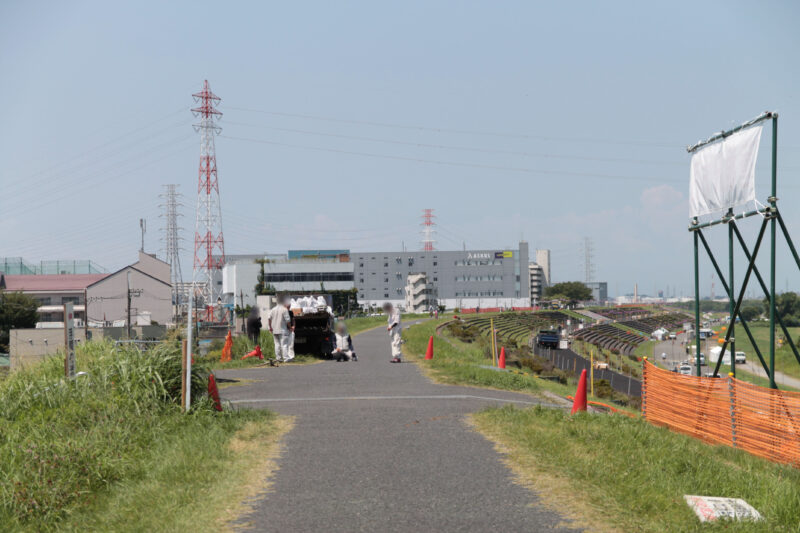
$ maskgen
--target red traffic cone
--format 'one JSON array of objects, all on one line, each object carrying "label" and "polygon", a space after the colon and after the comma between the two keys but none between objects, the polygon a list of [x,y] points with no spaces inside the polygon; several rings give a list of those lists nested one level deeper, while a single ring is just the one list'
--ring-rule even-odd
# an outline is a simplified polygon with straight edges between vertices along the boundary
[{"label": "red traffic cone", "polygon": [[432,360],[433,358],[433,336],[430,336],[424,360]]},{"label": "red traffic cone", "polygon": [[507,368],[506,367],[506,359],[505,348],[503,347],[502,346],[498,361],[498,368],[503,369]]},{"label": "red traffic cone", "polygon": [[585,368],[581,373],[580,377],[571,412],[572,415],[579,411],[587,411],[587,372]]},{"label": "red traffic cone", "polygon": [[257,345],[255,349],[249,353],[243,356],[242,359],[246,359],[252,357],[256,357],[262,360],[264,359],[260,346],[261,345]]},{"label": "red traffic cone", "polygon": [[209,396],[213,401],[215,410],[222,411],[222,407],[220,398],[214,374],[209,374],[208,383],[208,392]]}]

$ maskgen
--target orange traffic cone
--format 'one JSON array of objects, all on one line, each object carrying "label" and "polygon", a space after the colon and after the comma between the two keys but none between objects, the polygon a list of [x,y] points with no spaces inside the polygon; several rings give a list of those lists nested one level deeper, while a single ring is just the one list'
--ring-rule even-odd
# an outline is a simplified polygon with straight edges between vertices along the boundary
[{"label": "orange traffic cone", "polygon": [[214,403],[214,408],[218,411],[222,411],[222,407],[220,398],[214,374],[209,374],[208,385],[208,393]]},{"label": "orange traffic cone", "polygon": [[225,343],[221,353],[221,357],[220,362],[227,362],[231,361],[231,354],[233,342],[231,332],[229,331],[226,336]]},{"label": "orange traffic cone", "polygon": [[580,377],[571,412],[572,415],[579,411],[587,411],[587,372],[585,368],[581,373]]},{"label": "orange traffic cone", "polygon": [[433,336],[430,336],[424,360],[432,360],[433,358]]},{"label": "orange traffic cone", "polygon": [[246,359],[252,357],[256,357],[262,360],[264,359],[260,346],[261,345],[257,345],[255,349],[249,353],[243,356],[242,359]]},{"label": "orange traffic cone", "polygon": [[506,368],[506,359],[505,348],[503,347],[502,346],[498,361],[498,366],[501,370]]}]

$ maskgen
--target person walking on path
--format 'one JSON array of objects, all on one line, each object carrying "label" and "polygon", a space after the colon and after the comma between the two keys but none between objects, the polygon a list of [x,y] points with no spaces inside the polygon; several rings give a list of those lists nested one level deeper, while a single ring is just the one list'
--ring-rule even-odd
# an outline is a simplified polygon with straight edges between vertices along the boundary
[{"label": "person walking on path", "polygon": [[290,318],[288,309],[284,302],[280,301],[270,311],[268,323],[269,329],[272,334],[274,339],[275,359],[280,362],[284,362],[288,354],[288,350],[287,345],[289,336]]},{"label": "person walking on path", "polygon": [[392,363],[400,363],[402,359],[402,353],[401,348],[402,342],[401,331],[402,333],[401,320],[401,315],[399,309],[393,307],[391,303],[388,302],[384,304],[383,309],[387,316],[388,325],[387,330],[389,333],[391,343]]}]

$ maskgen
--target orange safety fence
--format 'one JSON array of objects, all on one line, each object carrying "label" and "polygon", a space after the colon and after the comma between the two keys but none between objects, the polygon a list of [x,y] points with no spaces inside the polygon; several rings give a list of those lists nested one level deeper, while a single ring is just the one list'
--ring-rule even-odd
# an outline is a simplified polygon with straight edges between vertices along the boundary
[{"label": "orange safety fence", "polygon": [[687,376],[661,369],[646,360],[643,368],[642,399],[642,411],[645,418],[653,424],[666,426],[674,430],[714,444],[722,444],[742,449],[756,455],[773,461],[800,466],[800,393],[775,390],[761,387],[729,377],[713,378]]}]

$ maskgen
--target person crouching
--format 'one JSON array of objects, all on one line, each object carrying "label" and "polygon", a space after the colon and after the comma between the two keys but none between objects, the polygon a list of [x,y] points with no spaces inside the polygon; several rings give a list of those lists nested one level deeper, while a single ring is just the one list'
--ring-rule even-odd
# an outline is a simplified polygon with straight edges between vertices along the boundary
[{"label": "person crouching", "polygon": [[331,356],[335,357],[337,362],[346,361],[356,361],[358,360],[354,350],[352,339],[348,332],[344,323],[340,323],[336,325],[335,341],[335,345]]}]

